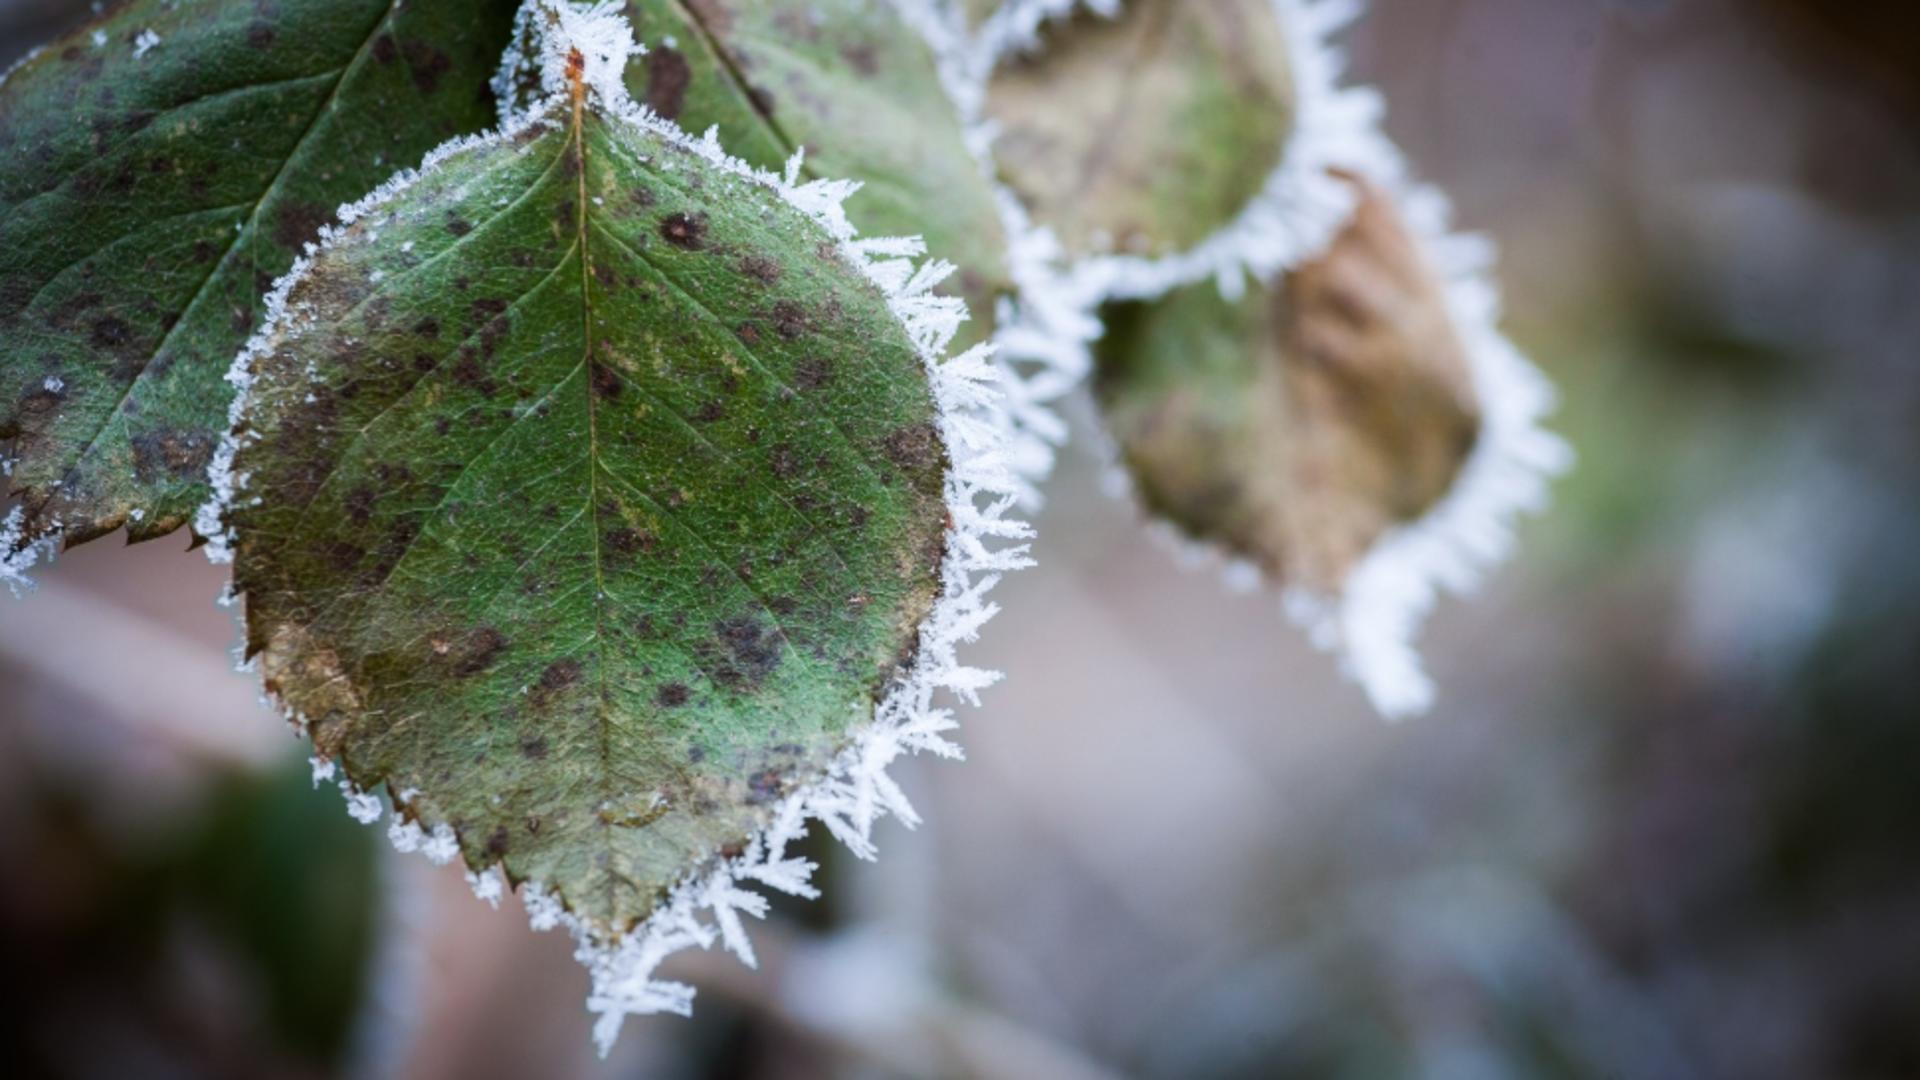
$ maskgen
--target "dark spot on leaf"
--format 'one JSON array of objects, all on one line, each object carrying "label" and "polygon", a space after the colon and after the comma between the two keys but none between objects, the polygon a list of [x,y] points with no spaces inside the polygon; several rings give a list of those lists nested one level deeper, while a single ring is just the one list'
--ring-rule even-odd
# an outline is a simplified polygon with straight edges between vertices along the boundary
[{"label": "dark spot on leaf", "polygon": [[333,217],[331,208],[314,203],[291,201],[277,207],[273,217],[272,236],[276,244],[290,251],[299,251],[304,244],[315,239],[324,225]]},{"label": "dark spot on leaf", "polygon": [[759,805],[778,800],[783,789],[782,777],[778,769],[767,769],[752,774],[749,778],[749,791],[748,802]]},{"label": "dark spot on leaf", "polygon": [[64,384],[58,389],[51,389],[43,384],[38,386],[22,397],[20,407],[22,412],[28,415],[40,415],[53,411],[66,397]]},{"label": "dark spot on leaf", "polygon": [[453,671],[457,677],[467,677],[481,673],[492,667],[509,648],[509,642],[497,628],[483,627],[470,635],[464,645],[460,659],[455,664]]},{"label": "dark spot on leaf", "polygon": [[246,41],[249,47],[257,49],[265,49],[271,46],[277,36],[271,25],[257,21],[248,26],[246,34]]},{"label": "dark spot on leaf", "polygon": [[651,534],[641,529],[630,527],[609,530],[602,536],[602,548],[611,554],[628,557],[652,550],[658,540]]},{"label": "dark spot on leaf", "polygon": [[657,199],[652,190],[641,185],[632,189],[631,196],[634,202],[642,207],[651,207],[656,204]]},{"label": "dark spot on leaf", "polygon": [[591,388],[595,397],[602,400],[614,400],[620,397],[623,389],[623,382],[617,372],[607,365],[596,361],[590,365]]},{"label": "dark spot on leaf", "polygon": [[[473,225],[456,215],[449,213],[446,229],[453,235],[459,237],[467,235],[472,229]],[[458,287],[464,288],[467,286],[457,283]]]},{"label": "dark spot on leaf", "polygon": [[90,342],[94,347],[104,349],[117,349],[127,346],[133,334],[129,325],[118,317],[106,316],[91,323]]},{"label": "dark spot on leaf", "polygon": [[645,101],[652,109],[668,119],[677,119],[684,106],[686,90],[691,80],[691,69],[684,56],[674,49],[662,46],[650,50],[645,57],[646,82]]},{"label": "dark spot on leaf", "polygon": [[437,319],[430,316],[420,320],[412,329],[413,333],[418,336],[430,339],[435,339],[439,336],[441,328]]},{"label": "dark spot on leaf", "polygon": [[197,477],[205,471],[215,449],[215,439],[211,433],[169,430],[134,436],[131,441],[136,475],[144,483],[152,483],[164,479],[185,479]]},{"label": "dark spot on leaf", "polygon": [[[478,355],[470,348],[461,350],[460,357],[451,370],[451,377],[459,384],[473,389],[484,396],[491,397],[498,389],[498,383],[487,376],[479,361]],[[482,414],[474,414],[478,417]]]},{"label": "dark spot on leaf", "polygon": [[898,428],[884,439],[884,451],[889,460],[902,469],[911,472],[922,472],[936,468],[940,463],[941,449],[938,433],[931,423],[925,422]]},{"label": "dark spot on leaf", "polygon": [[660,232],[664,239],[675,246],[687,250],[699,250],[704,247],[707,228],[706,214],[691,216],[683,212],[669,215],[661,221]]},{"label": "dark spot on leaf", "polygon": [[419,39],[411,39],[401,44],[401,51],[410,69],[415,87],[424,95],[434,93],[442,77],[452,69],[452,61],[446,54],[430,43]]},{"label": "dark spot on leaf", "polygon": [[785,639],[779,631],[765,627],[754,617],[735,617],[714,624],[714,641],[700,650],[712,678],[722,686],[736,690],[755,690],[781,663]]},{"label": "dark spot on leaf", "polygon": [[508,851],[509,843],[509,832],[505,825],[500,825],[493,830],[487,839],[486,850],[489,855],[497,857],[503,855]]},{"label": "dark spot on leaf", "polygon": [[781,300],[774,304],[771,315],[776,331],[787,340],[797,339],[809,329],[809,320],[805,309],[792,300]]},{"label": "dark spot on leaf", "polygon": [[543,737],[531,736],[521,740],[519,744],[520,753],[525,757],[531,760],[542,760],[547,757],[549,749],[547,740]]},{"label": "dark spot on leaf", "polygon": [[775,476],[782,479],[789,479],[797,473],[799,468],[798,456],[793,446],[788,443],[781,443],[772,449],[769,456],[769,467]]},{"label": "dark spot on leaf", "polygon": [[684,705],[691,699],[691,689],[684,684],[679,682],[669,682],[659,687],[656,696],[657,705],[670,708]]},{"label": "dark spot on leaf", "polygon": [[755,253],[744,256],[740,263],[742,271],[762,284],[769,286],[777,284],[781,276],[781,266],[769,257]]},{"label": "dark spot on leaf", "polygon": [[397,58],[398,52],[395,42],[391,35],[387,33],[383,33],[376,38],[372,48],[372,54],[378,63],[384,66],[389,65]]},{"label": "dark spot on leaf", "polygon": [[726,411],[723,401],[715,399],[705,403],[695,412],[694,420],[703,423],[713,423],[724,419]]},{"label": "dark spot on leaf", "polygon": [[579,659],[567,658],[550,663],[542,672],[530,695],[536,707],[544,705],[551,696],[577,683],[581,678],[583,667]]}]

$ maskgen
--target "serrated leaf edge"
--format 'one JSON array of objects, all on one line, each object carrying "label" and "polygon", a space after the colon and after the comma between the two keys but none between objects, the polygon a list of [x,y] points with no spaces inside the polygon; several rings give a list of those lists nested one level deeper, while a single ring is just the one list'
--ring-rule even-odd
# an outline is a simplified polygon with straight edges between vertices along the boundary
[{"label": "serrated leaf edge", "polygon": [[[287,300],[318,254],[340,240],[350,224],[389,202],[456,153],[509,140],[565,108],[565,57],[576,49],[587,58],[586,86],[603,112],[695,152],[716,166],[771,189],[829,233],[843,257],[881,291],[926,366],[951,467],[944,486],[951,521],[941,573],[942,592],[919,631],[919,655],[876,707],[873,720],[819,780],[787,796],[741,854],[692,870],[656,912],[630,932],[610,939],[574,916],[540,881],[524,882],[519,891],[534,929],[567,928],[593,981],[586,1005],[597,1016],[593,1037],[602,1056],[609,1052],[627,1016],[665,1012],[690,1014],[695,988],[653,977],[659,963],[677,951],[719,943],[752,967],[756,960],[740,916],[763,917],[768,903],[756,886],[813,898],[812,863],[787,852],[815,821],[861,858],[874,858],[873,826],[890,815],[913,827],[920,819],[886,769],[899,757],[924,751],[957,759],[961,749],[947,737],[958,725],[952,709],[937,703],[943,691],[972,706],[1000,674],[962,664],[956,654],[1000,609],[986,597],[1005,573],[1028,566],[1029,526],[1012,517],[1018,487],[1004,456],[1002,430],[988,413],[1001,390],[990,344],[947,359],[945,351],[966,312],[962,301],[931,292],[953,269],[938,259],[915,265],[925,248],[919,238],[859,238],[842,208],[859,183],[827,179],[798,183],[801,157],[796,154],[782,175],[756,169],[724,153],[714,129],[698,140],[628,97],[619,76],[638,47],[616,3],[577,8],[560,0],[531,0],[522,10],[551,17],[540,60],[548,100],[512,115],[497,131],[453,140],[338,214],[339,225],[328,227],[268,296],[266,318],[226,376],[237,387],[228,430],[209,469],[214,493],[195,518],[211,561],[231,562],[234,536],[225,515],[245,498],[247,476],[233,472],[252,382],[249,370],[297,314]],[[445,864],[459,857],[458,839],[444,822],[430,831],[398,816],[387,831],[395,847]],[[339,778],[350,814],[364,823],[376,822],[385,810],[378,796]],[[476,895],[496,905],[508,886],[497,864],[467,875]],[[315,784],[336,779],[333,762],[314,759]],[[414,793],[402,791],[392,796],[403,807]]]}]

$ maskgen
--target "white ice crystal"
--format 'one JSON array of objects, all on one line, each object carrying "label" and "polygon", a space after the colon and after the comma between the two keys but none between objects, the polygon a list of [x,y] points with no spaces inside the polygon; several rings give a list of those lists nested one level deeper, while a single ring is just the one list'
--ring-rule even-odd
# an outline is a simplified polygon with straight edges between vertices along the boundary
[{"label": "white ice crystal", "polygon": [[144,57],[147,53],[161,44],[162,38],[154,31],[150,29],[142,29],[133,41],[133,57],[138,58]]},{"label": "white ice crystal", "polygon": [[[583,83],[599,110],[692,152],[735,177],[773,191],[831,236],[841,256],[880,290],[923,361],[939,411],[938,425],[952,464],[944,486],[950,515],[940,597],[919,631],[919,650],[911,670],[898,678],[852,745],[835,758],[825,776],[784,798],[739,856],[717,860],[690,873],[648,920],[612,941],[572,916],[542,883],[526,882],[519,892],[534,929],[568,928],[594,983],[587,1004],[596,1015],[595,1040],[605,1054],[628,1015],[690,1011],[694,988],[654,978],[658,963],[683,948],[722,945],[751,965],[755,960],[742,917],[763,918],[768,906],[760,887],[812,898],[814,864],[787,850],[816,822],[864,859],[875,856],[871,830],[886,815],[914,825],[919,820],[886,769],[900,756],[922,752],[959,758],[959,748],[946,737],[958,726],[944,693],[972,705],[999,674],[964,665],[956,654],[999,609],[986,598],[1004,573],[1027,566],[1028,526],[1010,517],[1017,489],[993,410],[999,406],[1000,370],[988,345],[948,358],[945,351],[966,314],[963,303],[932,291],[954,268],[938,260],[915,264],[925,251],[921,240],[858,237],[842,204],[860,185],[846,180],[801,180],[798,153],[780,174],[760,171],[724,153],[714,130],[697,140],[628,97],[621,75],[637,48],[618,4],[575,7],[561,0],[530,0],[519,16],[521,31],[538,31],[537,48],[509,59],[500,86],[516,86],[526,63],[538,64],[543,95],[512,112],[498,132],[453,141],[340,213],[267,298],[267,319],[228,372],[237,392],[230,414],[230,431],[240,431],[251,390],[250,367],[305,315],[289,298],[317,252],[344,239],[346,226],[375,213],[450,157],[483,145],[503,145],[531,126],[555,123],[567,107],[566,57],[577,51],[585,60]],[[220,445],[211,470],[214,493],[195,521],[216,562],[232,558],[228,511],[247,502],[247,477],[232,468],[242,439],[231,432]],[[394,846],[450,861],[459,851],[457,839],[445,823],[428,833],[409,819],[389,827]],[[497,899],[500,882],[492,867],[469,878],[482,899]],[[351,813],[361,820],[377,799],[342,782]]]},{"label": "white ice crystal", "polygon": [[58,547],[57,531],[34,541],[24,541],[26,511],[23,505],[16,504],[0,523],[0,583],[6,584],[14,596],[18,597],[34,586],[27,572],[44,558],[50,561]]}]

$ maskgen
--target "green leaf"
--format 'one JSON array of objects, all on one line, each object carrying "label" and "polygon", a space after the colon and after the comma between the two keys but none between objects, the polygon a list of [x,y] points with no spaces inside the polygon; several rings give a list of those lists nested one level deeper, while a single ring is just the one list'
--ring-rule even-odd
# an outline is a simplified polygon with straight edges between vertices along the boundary
[{"label": "green leaf", "polygon": [[822,224],[769,183],[720,164],[658,120],[602,115],[577,90],[570,112],[549,103],[502,134],[458,147],[353,220],[293,282],[275,331],[252,351],[234,474],[247,479],[229,505],[238,587],[247,597],[247,643],[270,688],[362,789],[384,782],[423,827],[450,829],[472,867],[502,862],[512,880],[539,879],[601,935],[618,934],[653,912],[670,885],[750,838],[782,796],[823,775],[914,657],[918,632],[938,596],[947,528],[946,459],[929,373],[905,324]]},{"label": "green leaf", "polygon": [[847,204],[849,217],[864,235],[923,236],[930,249],[960,268],[941,291],[964,299],[972,315],[955,343],[964,347],[991,337],[996,299],[1014,292],[1005,257],[1006,241],[991,185],[966,145],[958,118],[939,80],[935,63],[925,43],[884,0],[630,0],[628,10],[648,54],[632,63],[627,80],[633,96],[692,132],[717,125],[727,149],[761,168],[777,169],[798,149],[805,148],[807,175],[859,179],[865,188]]},{"label": "green leaf", "polygon": [[1043,29],[1039,51],[1005,57],[990,82],[985,112],[1002,130],[994,148],[1003,178],[1028,207],[1036,222],[1052,228],[1070,253],[1166,256],[1190,249],[1233,220],[1261,189],[1279,161],[1293,122],[1294,92],[1287,45],[1270,0],[1131,0],[1111,19],[1086,11]]},{"label": "green leaf", "polygon": [[1479,436],[1479,411],[1460,339],[1445,305],[1443,287],[1382,192],[1358,183],[1358,212],[1325,255],[1284,276],[1271,290],[1229,303],[1212,283],[1185,288],[1151,304],[1120,305],[1109,310],[1109,333],[1096,352],[1095,393],[1144,507],[1188,535],[1256,563],[1271,580],[1331,593],[1387,528],[1419,518],[1449,489]]},{"label": "green leaf", "polygon": [[57,535],[72,545],[127,525],[132,540],[156,538],[184,524],[207,495],[204,472],[224,424],[231,391],[221,377],[261,316],[263,294],[341,204],[360,195],[447,138],[486,126],[492,112],[485,85],[510,30],[511,0],[281,0],[277,2],[133,0],[39,53],[0,85],[0,440],[12,440],[12,482],[23,500],[0,560],[8,560]]}]

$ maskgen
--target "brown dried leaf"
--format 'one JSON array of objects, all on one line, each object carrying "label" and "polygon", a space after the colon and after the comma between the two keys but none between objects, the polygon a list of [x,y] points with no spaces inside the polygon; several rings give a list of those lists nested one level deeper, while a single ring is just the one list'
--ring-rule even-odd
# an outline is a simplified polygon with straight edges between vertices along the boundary
[{"label": "brown dried leaf", "polygon": [[1127,305],[1111,312],[1110,335],[1100,351],[1096,391],[1124,460],[1148,508],[1192,536],[1255,562],[1275,581],[1332,592],[1387,529],[1419,518],[1447,492],[1479,435],[1479,414],[1462,345],[1445,304],[1444,288],[1383,191],[1351,176],[1361,195],[1358,211],[1324,256],[1285,276],[1273,290],[1229,304],[1210,283],[1191,287],[1152,304]]}]

